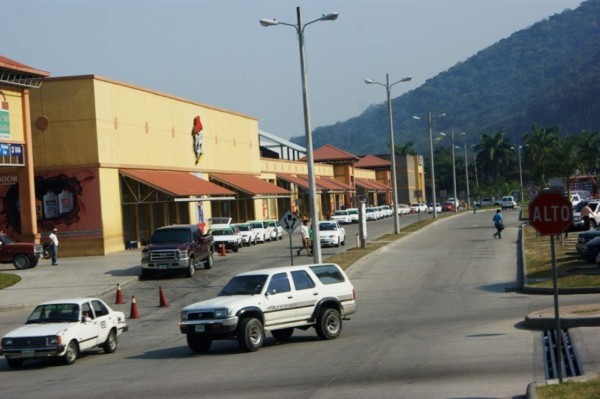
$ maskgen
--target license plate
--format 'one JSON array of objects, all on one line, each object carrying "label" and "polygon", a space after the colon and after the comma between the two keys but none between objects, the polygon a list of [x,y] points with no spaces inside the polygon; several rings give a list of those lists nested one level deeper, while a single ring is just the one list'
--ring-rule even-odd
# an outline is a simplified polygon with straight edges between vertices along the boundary
[{"label": "license plate", "polygon": [[25,357],[33,357],[35,352],[32,350],[24,350],[23,352],[22,350],[22,355]]},{"label": "license plate", "polygon": [[158,267],[161,270],[167,269],[168,267],[168,265],[164,264],[159,264]]},{"label": "license plate", "polygon": [[204,332],[205,330],[205,326],[203,325],[195,325],[195,332]]}]

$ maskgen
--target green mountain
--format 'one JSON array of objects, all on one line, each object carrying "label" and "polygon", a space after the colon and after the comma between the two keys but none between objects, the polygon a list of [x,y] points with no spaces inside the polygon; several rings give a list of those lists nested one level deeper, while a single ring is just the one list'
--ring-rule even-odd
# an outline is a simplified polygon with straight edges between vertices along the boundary
[{"label": "green mountain", "polygon": [[[426,116],[429,111],[434,115],[444,112],[446,116],[435,120],[434,132],[443,131],[467,132],[468,145],[478,143],[481,133],[492,134],[502,129],[510,141],[517,144],[521,142],[521,136],[535,124],[544,127],[557,126],[561,135],[579,134],[583,130],[600,130],[600,0],[587,0],[574,10],[568,10],[539,22],[500,41],[427,81],[420,87],[392,100],[396,144],[403,145],[411,140],[418,153],[427,153],[429,146],[426,121],[413,120],[412,115]],[[387,107],[384,103],[369,106],[361,115],[336,124],[316,128],[313,133],[313,145],[315,149],[327,143],[358,155],[389,152],[389,138]],[[304,136],[291,138],[294,143],[304,145]]]}]

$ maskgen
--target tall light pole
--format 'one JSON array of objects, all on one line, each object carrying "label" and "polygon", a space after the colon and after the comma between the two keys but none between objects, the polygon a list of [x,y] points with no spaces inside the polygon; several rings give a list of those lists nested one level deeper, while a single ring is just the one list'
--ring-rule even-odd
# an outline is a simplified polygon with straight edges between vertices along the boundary
[{"label": "tall light pole", "polygon": [[[430,150],[430,158],[432,186],[433,213],[433,218],[436,219],[437,217],[437,210],[436,205],[437,207],[436,192],[435,177],[434,154],[433,148],[432,129],[432,119],[431,112],[428,112],[428,127]],[[446,115],[445,113],[441,113],[434,118],[442,117]],[[418,116],[413,116],[413,119],[420,120],[423,119]]]},{"label": "tall light pole", "polygon": [[[457,203],[456,178],[455,157],[454,133],[452,129],[451,132],[451,137],[452,153],[452,157],[453,179],[453,187],[454,209],[455,213],[457,213],[458,207]],[[446,134],[442,132],[439,133],[444,136],[446,135]]]},{"label": "tall light pole", "polygon": [[412,77],[405,77],[398,81],[390,84],[389,78],[389,74],[386,74],[386,83],[384,84],[371,79],[366,79],[363,81],[367,84],[377,84],[386,88],[388,113],[388,120],[390,139],[390,145],[392,169],[392,178],[393,200],[394,233],[399,234],[400,230],[399,226],[398,205],[398,197],[397,176],[395,154],[393,123],[391,97],[391,88],[398,83],[411,81]]},{"label": "tall light pole", "polygon": [[525,145],[520,145],[518,148],[518,161],[519,165],[520,183],[520,194],[521,196],[519,200],[524,201],[523,181],[522,169],[521,152],[522,148],[527,146],[527,144]]},{"label": "tall light pole", "polygon": [[313,149],[309,107],[305,59],[304,32],[305,27],[315,22],[322,21],[332,21],[338,18],[339,13],[331,13],[302,25],[300,7],[297,7],[297,24],[286,23],[272,19],[261,19],[260,24],[265,27],[280,25],[294,27],[298,35],[300,55],[301,77],[302,83],[304,112],[305,134],[307,149],[307,160],[309,187],[309,195],[310,209],[313,237],[313,257],[315,263],[322,263],[322,256],[319,235],[319,214],[317,208],[317,201],[316,186],[314,170]]},{"label": "tall light pole", "polygon": [[465,136],[464,145],[464,152],[465,172],[466,190],[467,194],[467,208],[471,206],[470,193],[469,184],[468,163],[467,149],[466,138],[466,132],[461,132],[463,133],[459,134]]}]

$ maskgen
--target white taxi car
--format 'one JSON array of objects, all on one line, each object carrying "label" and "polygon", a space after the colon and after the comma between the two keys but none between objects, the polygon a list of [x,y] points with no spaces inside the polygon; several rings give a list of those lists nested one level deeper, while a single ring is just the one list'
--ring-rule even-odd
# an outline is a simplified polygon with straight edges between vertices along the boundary
[{"label": "white taxi car", "polygon": [[322,246],[334,246],[338,247],[341,245],[345,245],[345,230],[335,219],[330,221],[319,221],[319,232],[320,242]]},{"label": "white taxi car", "polygon": [[76,298],[74,299],[64,299],[45,302],[35,307],[24,326],[18,328],[5,335],[2,339],[0,353],[4,356],[9,367],[14,368],[20,368],[25,360],[39,358],[60,358],[65,364],[70,365],[76,362],[80,352],[92,349],[102,348],[106,354],[116,352],[119,335],[128,329],[123,312],[113,310],[102,300],[95,298]]}]

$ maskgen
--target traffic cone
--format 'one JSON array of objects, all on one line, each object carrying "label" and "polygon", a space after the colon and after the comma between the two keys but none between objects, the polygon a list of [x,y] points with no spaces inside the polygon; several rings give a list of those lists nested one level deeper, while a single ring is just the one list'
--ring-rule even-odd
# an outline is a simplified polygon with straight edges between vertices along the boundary
[{"label": "traffic cone", "polygon": [[226,249],[224,244],[221,244],[220,249],[220,256],[226,256]]},{"label": "traffic cone", "polygon": [[132,301],[131,305],[130,318],[140,318],[136,301],[135,296],[132,296]]},{"label": "traffic cone", "polygon": [[126,303],[123,298],[121,289],[120,284],[117,284],[117,288],[115,304],[124,304]]},{"label": "traffic cone", "polygon": [[159,306],[162,307],[169,307],[169,305],[163,292],[162,287],[159,286],[159,292],[160,302]]}]

